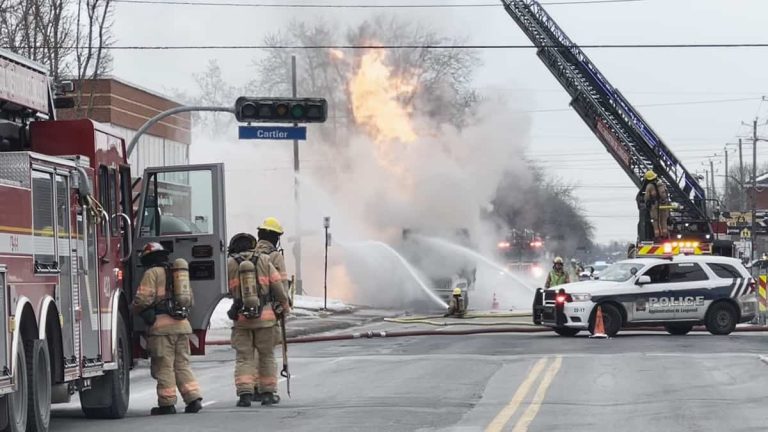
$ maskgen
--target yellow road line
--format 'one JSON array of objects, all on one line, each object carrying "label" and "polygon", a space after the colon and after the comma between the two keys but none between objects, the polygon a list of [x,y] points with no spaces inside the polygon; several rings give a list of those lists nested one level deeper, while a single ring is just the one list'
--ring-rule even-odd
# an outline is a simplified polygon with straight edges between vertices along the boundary
[{"label": "yellow road line", "polygon": [[557,356],[555,360],[547,370],[535,394],[531,403],[520,418],[513,429],[513,432],[527,432],[529,426],[536,416],[546,395],[548,389],[561,366],[562,362],[562,356]]},{"label": "yellow road line", "polygon": [[520,385],[510,401],[496,416],[490,424],[486,427],[485,432],[500,432],[513,416],[527,394],[531,387],[543,370],[547,361],[545,357],[536,362],[524,381]]}]

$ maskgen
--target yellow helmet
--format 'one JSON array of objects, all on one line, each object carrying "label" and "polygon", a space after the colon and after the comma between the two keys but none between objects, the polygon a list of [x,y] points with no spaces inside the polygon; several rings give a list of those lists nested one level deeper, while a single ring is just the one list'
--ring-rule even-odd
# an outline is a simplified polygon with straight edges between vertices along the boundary
[{"label": "yellow helmet", "polygon": [[283,234],[283,228],[278,219],[273,217],[267,217],[259,228],[260,229],[271,231],[275,232],[279,234]]},{"label": "yellow helmet", "polygon": [[453,289],[453,295],[455,296],[459,296],[463,293],[462,292],[461,288],[457,288],[459,287]]},{"label": "yellow helmet", "polygon": [[652,170],[648,170],[645,174],[645,180],[650,181],[652,181],[656,179],[657,178],[657,174]]},{"label": "yellow helmet", "polygon": [[563,264],[563,259],[559,256],[555,258],[553,262],[555,264]]}]

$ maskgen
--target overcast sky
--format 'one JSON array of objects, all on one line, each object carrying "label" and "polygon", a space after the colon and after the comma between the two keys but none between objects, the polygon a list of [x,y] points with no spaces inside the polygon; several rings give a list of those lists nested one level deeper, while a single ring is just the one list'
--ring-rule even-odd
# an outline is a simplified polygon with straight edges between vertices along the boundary
[{"label": "overcast sky", "polygon": [[[768,48],[737,48],[729,49],[588,49],[584,50],[614,86],[618,87],[691,171],[703,170],[709,156],[718,153],[716,175],[723,175],[723,146],[750,131],[740,122],[768,116],[768,102],[761,103],[761,95],[768,95]],[[634,239],[636,232],[635,187],[574,112],[568,108],[569,98],[532,50],[482,50],[483,65],[478,71],[477,86],[497,88],[529,105],[533,122],[528,156],[542,161],[552,174],[576,185],[584,210],[596,228],[596,241]],[[768,43],[765,26],[768,9],[767,0],[649,0],[626,3],[545,6],[574,42],[583,44],[740,43]],[[114,30],[118,45],[177,45],[260,44],[265,34],[286,27],[292,18],[356,23],[381,11],[366,9],[309,9],[216,7],[117,3]],[[257,52],[216,50],[198,51],[115,51],[114,74],[132,82],[161,91],[172,88],[193,90],[192,73],[202,70],[209,59],[218,59],[226,78],[238,85],[247,81],[252,73],[250,62]],[[501,6],[474,8],[385,10],[429,23],[446,36],[467,37],[470,44],[529,44],[525,36]],[[374,4],[366,0],[332,0],[336,4]],[[736,147],[729,147],[731,162],[737,160]],[[768,149],[757,153],[760,160],[768,158]],[[462,0],[466,2],[490,3],[494,0]],[[289,0],[293,3],[310,3],[300,0]],[[242,0],[257,3],[267,0]],[[722,176],[715,179],[722,186]],[[267,3],[289,2],[273,0]]]}]

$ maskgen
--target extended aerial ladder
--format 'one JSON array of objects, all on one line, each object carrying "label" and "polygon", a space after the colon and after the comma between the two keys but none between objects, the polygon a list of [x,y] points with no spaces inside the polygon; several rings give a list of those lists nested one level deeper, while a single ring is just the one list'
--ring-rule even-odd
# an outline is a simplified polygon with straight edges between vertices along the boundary
[{"label": "extended aerial ladder", "polygon": [[[536,0],[502,0],[505,9],[538,49],[537,55],[571,96],[571,105],[636,185],[642,189],[646,170],[653,170],[667,188],[671,201],[676,204],[670,215],[670,233],[677,238],[696,239],[703,241],[711,241],[713,232],[712,224],[707,214],[705,193],[697,180],[683,165],[661,139],[616,88],[612,86],[587,56],[564,32]],[[643,240],[642,227],[639,227],[639,240]]]}]

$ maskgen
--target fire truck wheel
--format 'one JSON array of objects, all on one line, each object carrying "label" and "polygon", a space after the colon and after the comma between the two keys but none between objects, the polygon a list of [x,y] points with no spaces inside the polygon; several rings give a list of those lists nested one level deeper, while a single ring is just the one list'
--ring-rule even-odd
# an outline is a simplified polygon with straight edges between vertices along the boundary
[{"label": "fire truck wheel", "polygon": [[706,329],[713,335],[727,335],[733,332],[736,326],[738,318],[736,309],[732,304],[722,301],[712,304],[708,309],[705,320]]},{"label": "fire truck wheel", "polygon": [[[85,391],[92,394],[84,396],[85,392],[81,393],[81,408],[87,418],[116,419],[123,418],[127,412],[130,395],[130,372],[131,360],[130,344],[127,329],[121,315],[117,318],[117,338],[116,343],[117,359],[117,369],[105,372],[105,375],[93,381],[91,390]],[[108,404],[103,404],[106,399]]]},{"label": "fire truck wheel", "polygon": [[7,407],[8,423],[3,432],[25,432],[27,424],[28,384],[26,357],[25,353],[23,349],[19,349],[16,356],[17,366],[17,391],[9,394],[3,398],[3,402],[0,403],[0,407]]},{"label": "fire truck wheel", "polygon": [[49,428],[51,408],[51,368],[48,347],[47,343],[42,340],[24,340],[24,350],[26,355],[28,391],[27,414],[27,431],[36,432],[47,432]]},{"label": "fire truck wheel", "polygon": [[668,333],[672,335],[685,335],[691,331],[694,325],[686,324],[669,324],[664,327]]},{"label": "fire truck wheel", "polygon": [[556,333],[561,336],[570,337],[576,336],[580,331],[581,330],[577,329],[566,327],[557,327],[553,329],[555,333]]}]

